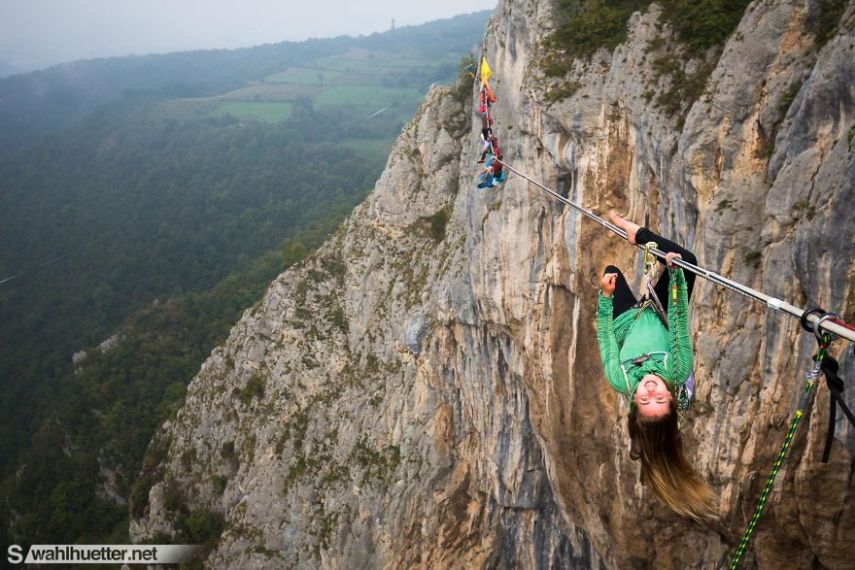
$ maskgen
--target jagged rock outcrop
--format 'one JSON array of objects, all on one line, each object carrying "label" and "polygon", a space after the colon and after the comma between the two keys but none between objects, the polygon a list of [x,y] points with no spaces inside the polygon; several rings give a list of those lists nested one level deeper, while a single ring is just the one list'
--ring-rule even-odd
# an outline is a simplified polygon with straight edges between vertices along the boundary
[{"label": "jagged rock outcrop", "polygon": [[[477,125],[472,118],[470,89],[434,87],[413,121],[406,126],[373,193],[311,259],[281,275],[202,367],[178,415],[161,429],[150,450],[131,529],[134,539],[172,534],[191,520],[223,519],[224,529],[208,559],[211,567],[296,567],[709,568],[724,560],[742,532],[793,411],[813,346],[793,320],[702,282],[692,299],[699,396],[684,424],[694,461],[721,494],[723,522],[707,528],[680,519],[655,502],[638,480],[638,466],[629,458],[623,406],[602,380],[593,326],[597,276],[609,261],[631,269],[635,254],[629,247],[513,176],[499,191],[474,189]],[[649,210],[652,227],[691,245],[703,265],[783,299],[838,308],[851,323],[855,314],[853,243],[855,156],[855,5],[850,1],[833,38],[819,47],[809,29],[818,1],[753,2],[722,51],[702,95],[683,119],[662,110],[655,98],[670,89],[669,79],[654,73],[652,39],[674,42],[655,5],[632,16],[628,42],[576,65],[569,78],[580,86],[568,99],[549,102],[550,81],[538,69],[543,33],[555,24],[548,1],[501,1],[485,35],[495,77],[497,128],[509,163],[599,213],[613,206],[638,219]],[[841,420],[830,463],[820,464],[828,402],[823,388],[779,482],[748,559],[761,568],[850,567],[855,558],[852,468],[855,433]],[[851,348],[841,359],[844,377],[855,377]]]}]

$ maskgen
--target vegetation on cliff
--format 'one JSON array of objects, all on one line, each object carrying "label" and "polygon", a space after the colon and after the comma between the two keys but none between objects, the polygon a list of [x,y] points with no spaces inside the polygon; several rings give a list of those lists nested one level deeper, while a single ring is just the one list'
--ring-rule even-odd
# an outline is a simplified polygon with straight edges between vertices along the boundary
[{"label": "vegetation on cliff", "polygon": [[[701,94],[724,42],[734,32],[750,0],[660,0],[656,2],[662,9],[660,23],[669,29],[677,41],[677,45],[670,45],[664,38],[651,44],[647,49],[653,54],[654,80],[658,82],[664,76],[669,79],[669,87],[656,97],[655,103],[669,115],[679,115],[685,112]],[[575,60],[587,58],[600,48],[612,50],[627,39],[629,17],[635,12],[647,9],[653,2],[646,0],[558,0],[555,6],[558,27],[545,41],[547,52],[543,65],[544,74],[553,77],[563,77],[569,73]],[[580,87],[576,81],[570,81],[550,92],[550,99],[555,100],[570,96]],[[687,70],[686,63],[694,58],[700,61],[692,70]]]}]

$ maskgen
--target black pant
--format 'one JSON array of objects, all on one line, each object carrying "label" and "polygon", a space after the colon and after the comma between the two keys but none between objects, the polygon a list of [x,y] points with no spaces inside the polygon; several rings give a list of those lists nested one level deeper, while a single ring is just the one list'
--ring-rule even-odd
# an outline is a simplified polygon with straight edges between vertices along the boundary
[{"label": "black pant", "polygon": [[[617,318],[620,314],[637,304],[637,300],[629,286],[621,270],[609,264],[604,273],[617,273],[616,285],[613,295],[613,318]],[[697,266],[697,258],[692,252],[673,242],[654,233],[643,227],[638,230],[636,237],[636,242],[642,244],[652,241],[657,243],[658,249],[666,253],[675,252],[681,254],[683,260]],[[668,298],[670,283],[670,272],[665,268],[653,289],[667,313],[669,307]],[[688,299],[691,298],[696,275],[687,271],[685,275],[687,285]],[[657,258],[661,264],[665,265],[665,260]]]}]

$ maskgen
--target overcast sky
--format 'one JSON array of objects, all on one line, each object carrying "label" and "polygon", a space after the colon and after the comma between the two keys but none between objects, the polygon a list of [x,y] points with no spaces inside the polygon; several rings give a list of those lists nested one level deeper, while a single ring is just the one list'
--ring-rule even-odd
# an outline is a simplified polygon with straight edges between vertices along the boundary
[{"label": "overcast sky", "polygon": [[0,60],[23,70],[31,70],[74,59],[214,48],[232,48],[289,40],[365,34],[389,29],[394,17],[397,26],[418,24],[459,14],[494,8],[498,0],[426,0],[412,1],[390,0],[252,0],[0,0]]}]

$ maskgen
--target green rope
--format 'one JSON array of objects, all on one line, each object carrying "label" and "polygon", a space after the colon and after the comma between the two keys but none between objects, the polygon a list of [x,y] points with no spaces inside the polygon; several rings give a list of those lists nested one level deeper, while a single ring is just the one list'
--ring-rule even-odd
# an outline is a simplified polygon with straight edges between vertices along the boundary
[{"label": "green rope", "polygon": [[769,495],[773,487],[775,479],[779,471],[803,415],[802,411],[798,410],[791,422],[790,427],[781,449],[777,456],[760,496],[757,506],[751,519],[746,529],[742,539],[730,564],[729,569],[734,570],[737,568],[746,549],[753,535],[755,529],[764,509]]},{"label": "green rope", "polygon": [[776,478],[794,438],[796,432],[812,394],[820,370],[820,366],[830,339],[826,336],[821,344],[818,352],[813,358],[815,363],[813,369],[806,374],[807,380],[799,406],[791,422],[783,444],[775,460],[759,499],[756,508],[750,521],[729,565],[729,570],[736,570],[745,552],[767,503],[768,497],[771,492]]}]

